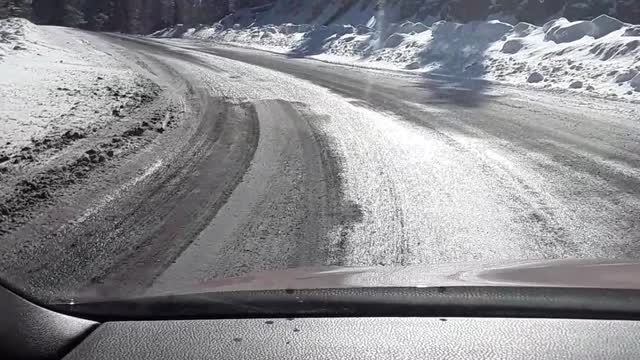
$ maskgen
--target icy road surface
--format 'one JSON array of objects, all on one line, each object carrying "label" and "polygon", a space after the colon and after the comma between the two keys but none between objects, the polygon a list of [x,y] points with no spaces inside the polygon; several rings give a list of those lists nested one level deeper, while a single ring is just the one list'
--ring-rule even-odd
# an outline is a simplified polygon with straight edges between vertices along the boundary
[{"label": "icy road surface", "polygon": [[4,272],[15,273],[27,267],[19,279],[36,288],[53,288],[53,294],[91,291],[127,295],[148,289],[163,292],[212,279],[256,271],[320,265],[368,266],[527,259],[580,258],[639,258],[640,249],[640,126],[637,105],[560,93],[536,92],[479,81],[469,81],[366,70],[238,48],[217,47],[185,41],[183,45],[122,36],[80,34],[138,55],[139,70],[152,72],[162,88],[183,99],[186,114],[179,128],[161,135],[145,149],[94,182],[96,190],[88,186],[5,237],[5,244],[28,241],[34,245],[21,252],[6,250],[3,256]]}]

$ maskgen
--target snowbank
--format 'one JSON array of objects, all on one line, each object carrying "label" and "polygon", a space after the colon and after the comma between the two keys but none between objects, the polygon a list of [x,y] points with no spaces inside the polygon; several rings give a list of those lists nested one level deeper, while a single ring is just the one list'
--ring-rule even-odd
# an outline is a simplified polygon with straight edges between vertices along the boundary
[{"label": "snowbank", "polygon": [[[2,103],[0,110],[0,157],[6,157],[33,147],[33,143],[52,136],[60,137],[68,132],[81,134],[108,125],[142,102],[150,85],[148,81],[107,54],[93,47],[90,42],[78,40],[66,33],[74,30],[59,28],[41,28],[23,19],[11,18],[0,20],[0,96]],[[119,117],[113,116],[116,111]]]},{"label": "snowbank", "polygon": [[557,43],[572,42],[581,39],[586,36],[590,36],[598,39],[622,28],[625,24],[618,20],[605,15],[602,15],[591,21],[582,21],[570,22],[563,18],[549,22],[543,26],[545,33],[545,40],[550,40]]},{"label": "snowbank", "polygon": [[[372,19],[365,25],[354,26],[339,24],[328,26],[313,24],[252,25],[248,27],[221,25],[185,30],[181,37],[194,38],[275,51],[300,56],[306,56],[363,66],[437,72],[457,76],[469,76],[540,87],[597,93],[608,96],[640,100],[637,75],[640,70],[640,28],[603,15],[589,21],[570,22],[563,18],[553,20],[540,27],[526,23],[510,24],[496,20],[471,22],[464,24],[442,21],[430,25],[406,21],[400,24],[387,24],[383,26]],[[176,29],[168,29],[165,33],[170,34]]]},{"label": "snowbank", "polygon": [[26,20],[18,18],[10,18],[6,19],[0,20],[0,59],[14,51],[20,51],[27,50],[28,43],[26,39],[34,34],[36,30],[36,26]]}]

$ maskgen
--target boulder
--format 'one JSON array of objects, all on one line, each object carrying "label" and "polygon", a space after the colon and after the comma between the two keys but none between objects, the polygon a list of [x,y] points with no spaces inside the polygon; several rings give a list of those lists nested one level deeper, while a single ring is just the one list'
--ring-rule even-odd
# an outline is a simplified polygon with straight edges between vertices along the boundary
[{"label": "boulder", "polygon": [[629,81],[633,79],[638,75],[638,71],[631,69],[627,70],[627,71],[620,73],[615,77],[614,82],[617,83],[621,83]]},{"label": "boulder", "polygon": [[574,89],[579,89],[583,87],[584,85],[582,81],[574,81],[570,83],[569,88]]},{"label": "boulder", "polygon": [[640,91],[640,74],[637,74],[630,82],[631,87],[636,91]]},{"label": "boulder", "polygon": [[396,30],[395,31],[399,33],[407,34],[416,33],[420,33],[425,31],[429,29],[429,27],[424,24],[420,23],[414,23],[410,21],[407,21],[398,26]]},{"label": "boulder", "polygon": [[588,35],[593,35],[595,32],[595,25],[590,21],[584,21],[568,22],[565,18],[563,22],[559,21],[556,25],[552,26],[545,34],[545,40],[552,41],[559,43],[565,43],[578,40]]},{"label": "boulder", "polygon": [[430,28],[426,25],[422,23],[416,23],[415,22],[413,31],[416,33],[421,33],[426,31]]},{"label": "boulder", "polygon": [[563,43],[575,41],[587,36],[591,36],[595,38],[599,38],[607,35],[614,31],[621,29],[625,25],[621,21],[606,15],[602,15],[591,21],[580,21],[570,22],[563,18],[548,23],[544,25],[543,30],[545,33],[545,40],[549,40],[558,43]]},{"label": "boulder", "polygon": [[372,29],[364,25],[358,25],[354,28],[354,32],[358,35],[362,35],[367,34],[372,32]]},{"label": "boulder", "polygon": [[492,42],[496,41],[500,39],[505,35],[513,30],[514,27],[512,25],[495,20],[487,21],[479,22],[474,32],[475,36],[487,41]]},{"label": "boulder", "polygon": [[632,26],[628,28],[627,28],[623,34],[622,36],[629,37],[636,36],[640,37],[640,26]]},{"label": "boulder", "polygon": [[393,33],[385,42],[384,45],[385,48],[395,48],[399,46],[405,39],[405,35],[397,33]]},{"label": "boulder", "polygon": [[538,72],[534,72],[530,74],[527,80],[528,83],[538,83],[543,81],[544,80],[544,76],[540,73]]},{"label": "boulder", "polygon": [[559,27],[567,24],[570,22],[565,18],[561,18],[557,19],[554,19],[547,22],[542,26],[542,30],[545,34],[551,30],[553,28]]},{"label": "boulder", "polygon": [[517,24],[516,24],[513,29],[514,33],[515,36],[520,37],[525,37],[531,34],[536,28],[537,27],[529,23],[521,22]]},{"label": "boulder", "polygon": [[504,53],[509,54],[514,54],[521,50],[523,46],[522,40],[518,39],[512,39],[505,42],[501,51]]},{"label": "boulder", "polygon": [[418,62],[413,62],[411,63],[406,65],[405,68],[405,69],[410,70],[415,70],[420,68],[421,66],[422,65]]},{"label": "boulder", "polygon": [[593,25],[593,31],[594,31],[591,35],[597,38],[605,36],[614,31],[621,29],[625,25],[621,21],[606,15],[602,15],[591,21]]},{"label": "boulder", "polygon": [[355,36],[353,35],[346,35],[340,38],[340,40],[344,42],[350,42],[354,40],[355,38]]},{"label": "boulder", "polygon": [[398,33],[404,34],[408,34],[413,31],[415,25],[413,22],[407,21],[398,26],[397,30],[395,31]]}]

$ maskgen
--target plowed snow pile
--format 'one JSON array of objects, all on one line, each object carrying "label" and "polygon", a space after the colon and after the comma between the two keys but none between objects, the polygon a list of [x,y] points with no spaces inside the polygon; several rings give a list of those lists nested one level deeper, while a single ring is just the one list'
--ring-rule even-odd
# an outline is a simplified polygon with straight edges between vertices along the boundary
[{"label": "plowed snow pile", "polygon": [[24,19],[10,18],[0,20],[0,96],[2,103],[0,110],[0,168],[16,156],[23,155],[38,141],[51,136],[62,135],[68,132],[80,134],[102,127],[119,120],[122,115],[142,101],[150,83],[107,54],[100,51],[87,42],[65,34],[69,29],[36,26]]},{"label": "plowed snow pile", "polygon": [[563,18],[551,21],[541,27],[525,23],[513,25],[495,20],[472,22],[464,24],[440,21],[428,26],[422,23],[408,22],[383,26],[371,18],[366,25],[353,26],[336,24],[328,26],[301,24],[230,26],[223,21],[213,26],[183,30],[169,29],[155,33],[155,37],[180,37],[206,40],[302,56],[314,57],[324,60],[361,66],[435,72],[455,76],[478,77],[510,83],[555,89],[567,89],[632,100],[640,100],[640,25],[625,24],[605,14],[593,20],[570,22]]}]

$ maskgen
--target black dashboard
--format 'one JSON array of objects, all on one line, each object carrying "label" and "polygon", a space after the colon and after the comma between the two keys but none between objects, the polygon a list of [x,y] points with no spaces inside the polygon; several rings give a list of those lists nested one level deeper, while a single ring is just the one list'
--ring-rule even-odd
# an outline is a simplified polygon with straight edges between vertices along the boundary
[{"label": "black dashboard", "polygon": [[0,303],[3,311],[0,338],[0,350],[7,359],[67,359],[74,360],[123,359],[591,359],[640,359],[640,321],[613,319],[550,318],[498,317],[384,316],[354,316],[342,317],[335,313],[331,316],[225,318],[221,319],[94,321],[62,314],[36,305],[3,288],[0,291]]},{"label": "black dashboard", "polygon": [[124,359],[636,359],[640,358],[640,323],[623,321],[541,319],[409,318],[306,318],[302,319],[272,319],[206,320],[107,323],[100,326],[65,358],[72,360]]}]

